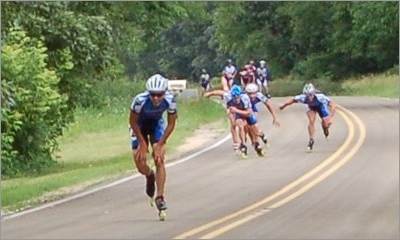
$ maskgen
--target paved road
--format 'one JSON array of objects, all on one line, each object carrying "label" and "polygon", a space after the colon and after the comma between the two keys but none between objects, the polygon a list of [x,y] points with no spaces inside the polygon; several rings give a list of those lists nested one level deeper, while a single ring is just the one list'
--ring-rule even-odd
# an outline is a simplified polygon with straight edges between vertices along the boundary
[{"label": "paved road", "polygon": [[[280,112],[281,128],[271,127],[271,120],[262,107],[261,117],[262,125],[269,136],[271,147],[266,158],[258,158],[252,150],[247,160],[240,160],[233,155],[230,141],[189,160],[168,168],[167,190],[168,218],[165,222],[158,222],[155,209],[150,207],[144,193],[144,179],[133,177],[122,183],[58,205],[11,218],[1,220],[1,239],[158,239],[185,238],[208,239],[212,238],[229,239],[369,239],[399,239],[399,102],[395,100],[335,97],[336,101],[342,106],[332,127],[330,140],[326,141],[318,127],[314,153],[306,153],[307,133],[304,105],[294,105]],[[273,98],[276,106],[287,99]]]}]

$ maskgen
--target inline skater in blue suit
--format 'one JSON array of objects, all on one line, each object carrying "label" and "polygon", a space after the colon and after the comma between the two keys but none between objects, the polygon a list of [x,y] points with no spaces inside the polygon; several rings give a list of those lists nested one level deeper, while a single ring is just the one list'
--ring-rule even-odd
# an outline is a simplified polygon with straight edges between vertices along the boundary
[{"label": "inline skater in blue suit", "polygon": [[323,93],[318,93],[312,83],[307,83],[303,89],[303,93],[294,97],[286,102],[280,106],[280,110],[284,109],[288,106],[294,103],[302,103],[308,105],[307,112],[307,116],[309,120],[308,127],[309,136],[308,151],[312,151],[314,143],[315,126],[316,114],[318,114],[322,120],[321,124],[325,137],[328,138],[329,134],[329,128],[333,122],[333,118],[336,111],[336,105],[330,98]]},{"label": "inline skater in blue suit", "polygon": [[[167,208],[164,197],[164,188],[166,177],[165,162],[165,149],[167,140],[174,130],[177,118],[177,107],[175,98],[172,93],[167,91],[168,85],[168,80],[159,74],[155,74],[148,79],[146,85],[147,91],[140,93],[134,97],[130,109],[129,123],[133,133],[132,147],[134,160],[137,168],[140,173],[146,176],[146,193],[153,200],[157,185],[157,193],[154,201],[159,212],[160,220],[164,220],[165,216],[165,211]],[[149,151],[149,145],[151,145],[152,151],[152,155],[155,165],[156,170],[155,172],[147,165],[147,155]],[[162,116],[165,111],[167,112],[167,127],[164,126],[164,120]]]},{"label": "inline skater in blue suit", "polygon": [[[249,97],[252,105],[252,109],[256,117],[259,111],[257,104],[261,102],[267,109],[270,113],[273,119],[272,124],[278,127],[280,126],[280,121],[277,115],[274,107],[272,103],[271,102],[270,98],[267,98],[263,93],[259,91],[259,88],[257,84],[253,83],[250,83],[246,86],[245,91]],[[257,128],[260,135],[259,136],[266,145],[268,146],[267,141],[267,139],[265,135],[261,130],[258,124],[257,123]]]}]

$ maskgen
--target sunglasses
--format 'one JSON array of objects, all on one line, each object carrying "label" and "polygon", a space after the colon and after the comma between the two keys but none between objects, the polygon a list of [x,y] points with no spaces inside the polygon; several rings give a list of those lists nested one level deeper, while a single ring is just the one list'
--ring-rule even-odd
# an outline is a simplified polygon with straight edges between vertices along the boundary
[{"label": "sunglasses", "polygon": [[163,96],[165,93],[166,92],[150,92],[150,96],[153,97],[159,97],[159,98]]}]

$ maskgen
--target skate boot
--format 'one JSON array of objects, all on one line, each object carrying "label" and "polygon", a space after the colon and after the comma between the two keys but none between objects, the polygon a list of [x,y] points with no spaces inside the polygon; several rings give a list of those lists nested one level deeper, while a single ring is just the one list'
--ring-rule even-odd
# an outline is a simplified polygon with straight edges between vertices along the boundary
[{"label": "skate boot", "polygon": [[235,153],[235,154],[239,156],[241,153],[240,148],[239,150],[240,144],[238,143],[234,143],[233,145],[233,149]]},{"label": "skate boot", "polygon": [[268,93],[266,93],[265,96],[269,99],[271,99],[271,95]]},{"label": "skate boot", "polygon": [[329,134],[329,129],[328,128],[324,128],[323,126],[323,131],[326,139],[328,140]]},{"label": "skate boot", "polygon": [[166,216],[166,211],[167,207],[163,196],[157,196],[155,200],[155,203],[158,210],[159,219],[160,221],[164,221]]},{"label": "skate boot", "polygon": [[264,144],[265,144],[268,149],[270,146],[268,143],[268,141],[264,133],[260,133],[259,137],[260,137]]},{"label": "skate boot", "polygon": [[263,157],[267,155],[266,154],[264,150],[262,148],[258,142],[256,142],[254,147],[256,152],[259,157]]},{"label": "skate boot", "polygon": [[308,148],[308,152],[311,152],[313,148],[314,142],[314,140],[312,139],[310,139],[308,145],[307,150]]},{"label": "skate boot", "polygon": [[146,176],[146,193],[150,199],[150,204],[152,207],[154,202],[153,200],[155,192],[155,175],[153,170],[151,170],[151,174],[148,176]]},{"label": "skate boot", "polygon": [[241,157],[243,158],[247,158],[247,146],[243,144],[241,144],[240,149],[241,153]]}]

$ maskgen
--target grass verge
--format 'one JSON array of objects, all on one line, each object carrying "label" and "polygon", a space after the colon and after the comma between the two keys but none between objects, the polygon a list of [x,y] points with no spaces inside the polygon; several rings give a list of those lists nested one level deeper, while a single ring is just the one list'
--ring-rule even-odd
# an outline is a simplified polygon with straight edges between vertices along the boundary
[{"label": "grass verge", "polygon": [[[58,154],[60,164],[55,168],[50,170],[41,176],[16,178],[2,181],[2,212],[12,212],[20,210],[50,201],[54,201],[72,193],[81,191],[96,184],[109,180],[115,179],[134,172],[134,165],[131,154],[130,145],[130,137],[128,131],[128,113],[123,111],[116,115],[115,110],[108,109],[101,112],[91,110],[78,112],[76,122],[60,140],[60,146],[61,150]],[[177,126],[168,143],[168,152],[174,152],[178,146],[185,142],[186,138],[197,129],[204,125],[221,122],[221,128],[225,127],[226,120],[225,113],[220,105],[208,99],[202,99],[178,101],[179,116]]]}]

